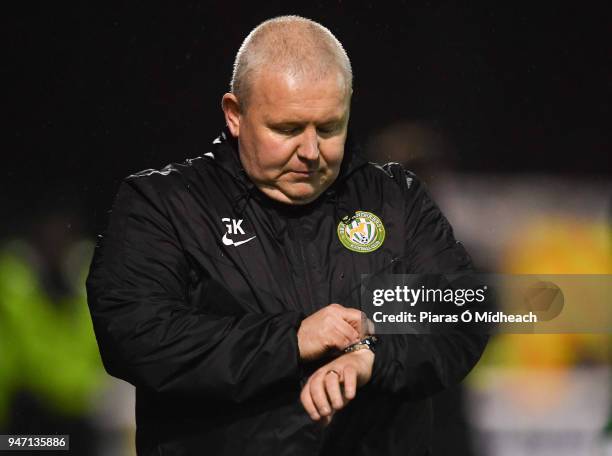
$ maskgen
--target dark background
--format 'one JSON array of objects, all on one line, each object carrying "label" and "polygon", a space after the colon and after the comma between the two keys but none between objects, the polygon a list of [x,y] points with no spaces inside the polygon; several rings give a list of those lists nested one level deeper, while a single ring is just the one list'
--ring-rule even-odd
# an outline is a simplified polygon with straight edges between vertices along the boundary
[{"label": "dark background", "polygon": [[345,46],[352,61],[355,75],[351,130],[358,143],[391,122],[401,119],[425,120],[444,131],[459,151],[458,170],[501,173],[557,173],[609,179],[612,42],[608,7],[542,2],[519,5],[456,6],[454,2],[429,4],[337,1],[283,2],[252,2],[248,5],[226,2],[176,2],[154,7],[150,2],[116,4],[48,2],[39,5],[27,3],[3,13],[3,41],[9,48],[1,63],[6,97],[2,181],[3,237],[27,234],[48,211],[67,213],[68,227],[90,236],[101,231],[120,179],[143,168],[156,168],[202,154],[223,125],[219,99],[228,87],[234,55],[246,34],[261,21],[273,16],[292,13],[307,16],[328,26]]}]

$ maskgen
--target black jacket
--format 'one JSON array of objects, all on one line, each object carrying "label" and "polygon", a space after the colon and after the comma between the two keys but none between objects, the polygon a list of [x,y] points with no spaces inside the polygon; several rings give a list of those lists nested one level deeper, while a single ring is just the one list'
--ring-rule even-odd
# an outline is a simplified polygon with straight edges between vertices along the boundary
[{"label": "black jacket", "polygon": [[[359,307],[360,274],[385,271],[391,273],[452,272],[471,268],[471,260],[419,180],[396,164],[377,166],[346,152],[338,180],[314,202],[304,206],[288,206],[268,199],[253,185],[240,166],[235,141],[224,133],[204,156],[129,176],[120,185],[105,234],[99,238],[87,283],[89,305],[104,365],[110,374],[136,385],[136,446],[139,455],[429,455],[432,418],[430,396],[460,381],[478,361],[486,342],[484,337],[464,333],[436,336],[401,335],[383,336],[376,353],[371,382],[358,391],[357,397],[324,428],[310,420],[299,401],[301,386],[315,366],[300,365],[296,334],[303,317],[333,302]],[[368,211],[381,218],[387,235],[381,247],[370,253],[356,253],[343,246],[336,231],[340,219],[359,210]]]}]

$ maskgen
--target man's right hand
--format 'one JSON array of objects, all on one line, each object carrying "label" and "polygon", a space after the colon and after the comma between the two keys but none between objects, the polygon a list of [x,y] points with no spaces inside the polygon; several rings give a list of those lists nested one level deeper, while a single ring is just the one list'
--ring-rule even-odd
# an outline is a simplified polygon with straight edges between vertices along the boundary
[{"label": "man's right hand", "polygon": [[359,310],[333,303],[321,309],[303,320],[297,334],[300,357],[302,361],[309,362],[320,358],[329,351],[335,349],[340,351],[352,344],[357,342],[367,335],[368,327],[366,316]]}]

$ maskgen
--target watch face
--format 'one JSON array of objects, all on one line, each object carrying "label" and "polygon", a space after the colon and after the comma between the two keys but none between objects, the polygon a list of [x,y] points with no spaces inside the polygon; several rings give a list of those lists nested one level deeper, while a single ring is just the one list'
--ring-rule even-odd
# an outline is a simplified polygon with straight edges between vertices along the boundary
[{"label": "watch face", "polygon": [[378,342],[378,338],[374,336],[370,336],[363,340],[371,351],[375,352],[375,347]]},{"label": "watch face", "polygon": [[343,350],[347,353],[363,349],[368,349],[375,353],[375,346],[378,342],[378,338],[374,336],[369,336]]}]

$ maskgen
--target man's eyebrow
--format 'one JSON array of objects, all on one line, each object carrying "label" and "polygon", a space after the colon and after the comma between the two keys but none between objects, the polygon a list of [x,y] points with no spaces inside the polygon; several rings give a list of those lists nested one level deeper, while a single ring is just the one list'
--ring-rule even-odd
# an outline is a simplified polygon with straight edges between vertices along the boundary
[{"label": "man's eyebrow", "polygon": [[307,122],[291,121],[275,121],[271,120],[267,122],[272,126],[279,127],[289,127],[302,126],[308,123]]},{"label": "man's eyebrow", "polygon": [[[302,121],[294,120],[268,119],[266,122],[268,125],[276,128],[283,127],[285,128],[290,127],[303,127],[311,122],[308,120]],[[346,119],[346,115],[339,115],[330,117],[320,122],[315,123],[318,126],[329,126],[343,123]]]},{"label": "man's eyebrow", "polygon": [[343,123],[346,117],[345,116],[341,116],[339,117],[335,117],[331,119],[329,119],[318,124],[318,125],[325,126],[329,126]]}]

